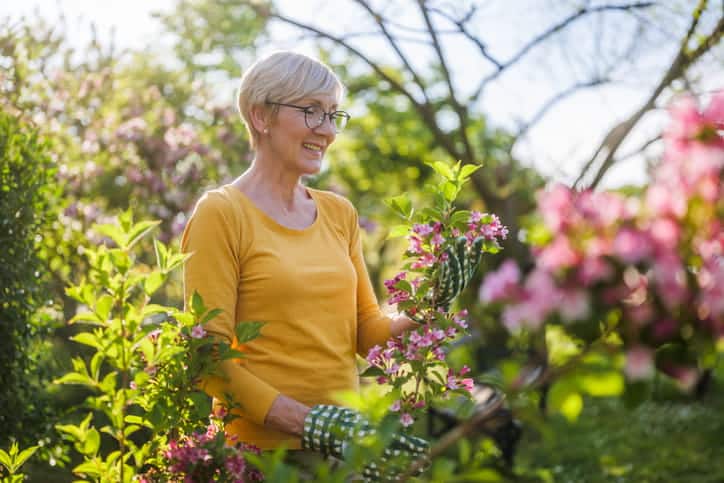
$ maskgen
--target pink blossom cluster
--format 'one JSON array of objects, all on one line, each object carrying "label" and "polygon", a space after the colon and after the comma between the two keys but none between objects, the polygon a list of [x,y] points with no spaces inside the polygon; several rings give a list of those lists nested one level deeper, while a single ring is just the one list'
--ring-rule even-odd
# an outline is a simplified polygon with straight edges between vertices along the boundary
[{"label": "pink blossom cluster", "polygon": [[[393,384],[406,380],[411,368],[407,363],[414,362],[422,374],[426,374],[430,367],[439,365],[445,361],[446,355],[444,347],[468,328],[466,320],[467,310],[462,310],[453,316],[447,328],[431,324],[426,324],[414,330],[387,341],[385,348],[377,345],[370,349],[366,359],[370,366],[379,370],[376,380],[378,384]],[[400,399],[396,400],[391,407],[391,411],[400,412],[400,421],[405,426],[411,425],[414,421],[412,413],[425,407],[426,403],[419,386],[415,392],[403,392]],[[463,390],[472,391],[473,379],[462,377],[470,371],[466,366],[456,373],[449,368],[444,380],[439,383],[441,391],[452,390]]]},{"label": "pink blossom cluster", "polygon": [[[692,344],[695,338],[716,339],[724,338],[724,183],[724,92],[714,95],[708,107],[700,110],[693,98],[684,98],[671,107],[672,121],[664,134],[666,152],[643,196],[628,196],[617,193],[585,191],[579,193],[560,184],[538,194],[538,212],[549,239],[532,249],[535,260],[535,268],[524,278],[514,261],[508,260],[485,278],[479,292],[481,302],[504,302],[502,321],[509,330],[539,329],[545,321],[557,319],[569,322],[584,321],[614,309],[623,313],[622,335],[629,350],[626,372],[631,380],[650,375],[653,367],[653,348],[675,340],[679,343]],[[691,380],[691,369],[673,365],[669,371],[683,382]],[[682,330],[694,332],[694,338],[682,337]]]},{"label": "pink blossom cluster", "polygon": [[171,475],[172,481],[194,482],[201,481],[221,481],[233,483],[243,483],[247,481],[263,481],[262,475],[259,471],[247,465],[244,456],[244,452],[252,452],[259,455],[259,449],[242,443],[228,444],[224,432],[218,430],[216,424],[211,423],[205,432],[197,432],[177,440],[170,441],[163,455],[168,464],[168,471]]}]

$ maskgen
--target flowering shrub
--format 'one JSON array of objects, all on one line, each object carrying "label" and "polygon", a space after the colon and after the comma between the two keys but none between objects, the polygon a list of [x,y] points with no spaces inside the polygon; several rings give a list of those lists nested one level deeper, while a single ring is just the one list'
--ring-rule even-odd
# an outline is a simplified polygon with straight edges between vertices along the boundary
[{"label": "flowering shrub", "polygon": [[[193,470],[181,465],[181,449],[202,443],[207,446],[204,450],[204,461],[224,461],[228,455],[232,465],[223,471],[239,480],[244,473],[239,446],[228,449],[223,444],[224,434],[211,433],[206,424],[212,408],[210,398],[197,388],[199,379],[214,372],[217,361],[241,355],[226,344],[218,344],[206,335],[203,325],[219,313],[218,309],[208,310],[198,294],[194,294],[188,312],[151,303],[151,297],[162,285],[171,272],[182,265],[187,256],[170,250],[162,242],[154,241],[158,267],[154,268],[136,262],[134,248],[157,222],[133,223],[130,211],[118,216],[118,224],[99,225],[93,228],[107,243],[85,250],[91,269],[84,281],[68,289],[68,294],[85,307],[70,322],[86,328],[70,338],[92,349],[92,355],[86,359],[77,355],[72,361],[74,370],[63,375],[56,383],[83,385],[90,393],[81,407],[82,421],[78,424],[58,424],[57,428],[84,459],[73,472],[90,480],[128,482],[136,474],[152,466],[156,474],[187,472]],[[236,334],[240,341],[249,341],[258,335],[261,323],[249,323]],[[207,428],[205,440],[193,434],[201,426]],[[101,431],[112,437],[112,443],[101,445]],[[99,430],[95,421],[103,421]]]},{"label": "flowering shrub", "polygon": [[230,444],[224,431],[218,428],[224,423],[214,417],[204,432],[196,431],[168,443],[167,449],[162,452],[162,460],[158,467],[139,478],[141,482],[149,483],[154,481],[173,482],[192,482],[211,481],[225,483],[242,483],[252,481],[263,481],[262,474],[256,469],[247,464],[244,453],[260,454],[260,449],[240,442]]},{"label": "flowering shrub", "polygon": [[687,390],[697,381],[697,367],[709,365],[716,355],[716,345],[724,335],[724,136],[724,94],[714,95],[707,109],[700,110],[693,98],[687,97],[674,104],[671,110],[672,121],[664,134],[666,151],[650,185],[640,197],[611,192],[577,191],[559,185],[538,194],[538,223],[530,227],[529,236],[536,262],[533,271],[524,277],[514,261],[507,261],[495,272],[488,275],[479,290],[482,303],[502,303],[502,322],[511,332],[538,331],[547,323],[563,323],[569,332],[589,343],[607,333],[616,332],[626,352],[625,374],[630,382],[650,378],[656,366],[673,377]]},{"label": "flowering shrub", "polygon": [[387,342],[386,347],[374,346],[366,356],[370,366],[363,375],[376,377],[377,383],[391,385],[396,398],[390,409],[399,413],[402,426],[410,426],[414,421],[414,415],[422,410],[433,398],[453,392],[467,395],[473,386],[473,379],[464,377],[470,370],[465,366],[457,371],[447,366],[445,347],[467,329],[466,310],[455,312],[436,300],[443,275],[442,265],[453,253],[464,252],[463,256],[473,261],[476,250],[493,254],[500,250],[499,240],[507,237],[507,230],[494,215],[455,209],[453,204],[462,187],[478,166],[450,166],[438,162],[431,165],[444,180],[431,191],[435,201],[434,206],[415,213],[409,200],[404,196],[394,198],[388,202],[408,223],[395,228],[393,234],[406,234],[410,245],[405,253],[404,270],[385,283],[389,296],[388,302],[422,324],[418,328]]}]

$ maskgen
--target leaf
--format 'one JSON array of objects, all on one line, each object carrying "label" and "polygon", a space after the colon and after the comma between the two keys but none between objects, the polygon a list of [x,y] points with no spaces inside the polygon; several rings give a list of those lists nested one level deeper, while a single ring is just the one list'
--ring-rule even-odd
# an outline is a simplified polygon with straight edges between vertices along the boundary
[{"label": "leaf", "polygon": [[389,198],[384,201],[388,206],[398,213],[401,217],[405,219],[409,219],[413,211],[411,202],[407,194],[403,194],[393,197]]},{"label": "leaf", "polygon": [[68,321],[69,324],[74,324],[79,322],[90,323],[94,325],[102,325],[103,320],[99,319],[97,314],[92,312],[82,312],[77,314]]},{"label": "leaf", "polygon": [[253,321],[247,322],[241,322],[236,325],[235,332],[238,343],[244,343],[257,338],[260,334],[261,328],[267,323],[263,322]]},{"label": "leaf", "polygon": [[624,377],[618,372],[612,371],[600,372],[602,373],[595,372],[582,375],[579,380],[582,390],[594,397],[601,397],[618,396],[622,394],[624,390]]},{"label": "leaf", "polygon": [[458,192],[458,187],[453,183],[448,181],[441,185],[441,190],[445,199],[449,202],[454,201],[457,196]]},{"label": "leaf", "polygon": [[96,388],[97,386],[96,382],[86,375],[80,374],[76,372],[72,372],[64,375],[58,379],[54,380],[54,384],[77,384],[87,386],[92,388]]},{"label": "leaf", "polygon": [[7,452],[3,451],[5,450],[0,449],[0,462],[3,466],[9,470],[12,466],[10,457]]},{"label": "leaf", "polygon": [[165,275],[161,272],[155,271],[150,274],[145,278],[144,283],[144,291],[149,298],[154,293],[161,287],[165,280]]},{"label": "leaf", "polygon": [[549,409],[553,412],[560,412],[569,422],[575,422],[580,414],[583,407],[583,400],[574,381],[565,378],[555,382],[552,386],[549,392],[548,399]]},{"label": "leaf", "polygon": [[94,428],[90,428],[86,433],[84,439],[82,443],[82,453],[87,456],[92,456],[96,454],[100,446],[100,435],[98,431]]},{"label": "leaf", "polygon": [[73,336],[69,337],[72,341],[92,347],[100,350],[101,347],[99,343],[97,338],[92,334],[88,332],[83,332]]},{"label": "leaf", "polygon": [[215,318],[222,313],[223,313],[223,309],[216,308],[209,311],[204,316],[200,323],[203,325],[204,324]]},{"label": "leaf", "polygon": [[124,248],[128,249],[132,248],[135,244],[153,229],[161,223],[160,221],[142,221],[132,226],[128,232],[127,237],[127,243]]},{"label": "leaf", "polygon": [[410,230],[409,226],[405,225],[394,225],[390,230],[387,236],[387,239],[399,238],[408,234]]},{"label": "leaf", "polygon": [[460,174],[460,178],[464,180],[468,179],[472,174],[484,166],[481,165],[467,164],[461,168]]},{"label": "leaf", "polygon": [[134,424],[149,428],[150,429],[154,429],[153,424],[149,421],[140,416],[136,415],[128,415],[125,417],[125,421],[131,424]]},{"label": "leaf", "polygon": [[191,306],[194,313],[197,317],[199,317],[206,312],[206,308],[203,302],[201,295],[195,290],[192,296],[192,302]]},{"label": "leaf", "polygon": [[101,322],[105,321],[109,318],[113,304],[113,299],[111,295],[107,294],[104,294],[97,299],[95,308],[99,318]]},{"label": "leaf", "polygon": [[156,258],[159,269],[165,271],[167,266],[168,258],[168,249],[164,243],[156,239],[153,240],[153,241]]},{"label": "leaf", "polygon": [[103,476],[103,471],[99,464],[94,461],[87,461],[75,467],[73,470],[74,473],[78,473],[90,476]]},{"label": "leaf", "polygon": [[394,288],[405,291],[406,292],[412,294],[414,291],[412,286],[409,281],[403,279],[394,284]]},{"label": "leaf", "polygon": [[368,367],[360,374],[360,377],[376,377],[385,376],[385,374],[383,370],[376,366],[372,365]]},{"label": "leaf", "polygon": [[441,161],[436,161],[431,164],[428,163],[429,166],[433,168],[436,173],[446,179],[451,181],[456,179],[455,173],[453,171],[447,164]]},{"label": "leaf", "polygon": [[189,398],[193,401],[195,411],[199,419],[203,419],[207,418],[210,413],[212,408],[211,403],[211,399],[205,392],[196,391],[189,394]]},{"label": "leaf", "polygon": [[111,224],[95,224],[92,228],[95,232],[106,237],[111,239],[117,247],[122,247],[125,245],[126,237],[125,233],[118,226]]},{"label": "leaf", "polygon": [[113,265],[122,275],[126,274],[132,263],[130,257],[127,252],[120,249],[111,249],[108,253]]}]

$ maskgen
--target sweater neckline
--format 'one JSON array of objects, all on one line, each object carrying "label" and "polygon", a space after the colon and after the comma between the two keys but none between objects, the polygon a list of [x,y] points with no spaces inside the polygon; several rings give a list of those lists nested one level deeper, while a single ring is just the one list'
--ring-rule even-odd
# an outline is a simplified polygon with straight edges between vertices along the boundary
[{"label": "sweater neckline", "polygon": [[241,200],[242,203],[247,206],[259,216],[263,220],[266,225],[275,230],[293,235],[301,235],[313,231],[320,223],[320,219],[322,215],[321,210],[321,204],[317,196],[316,190],[308,187],[303,187],[307,193],[314,202],[316,210],[316,215],[314,221],[309,225],[303,228],[292,228],[282,224],[273,218],[260,208],[244,193],[232,184],[228,184],[224,187],[229,191],[234,192],[236,197]]}]

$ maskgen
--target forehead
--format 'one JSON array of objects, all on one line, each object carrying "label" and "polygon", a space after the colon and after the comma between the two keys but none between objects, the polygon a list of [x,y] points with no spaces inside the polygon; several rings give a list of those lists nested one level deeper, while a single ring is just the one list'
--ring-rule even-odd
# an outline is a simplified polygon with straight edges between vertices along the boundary
[{"label": "forehead", "polygon": [[339,100],[337,96],[333,94],[312,94],[304,97],[298,102],[304,104],[319,105],[325,108],[337,108]]}]

